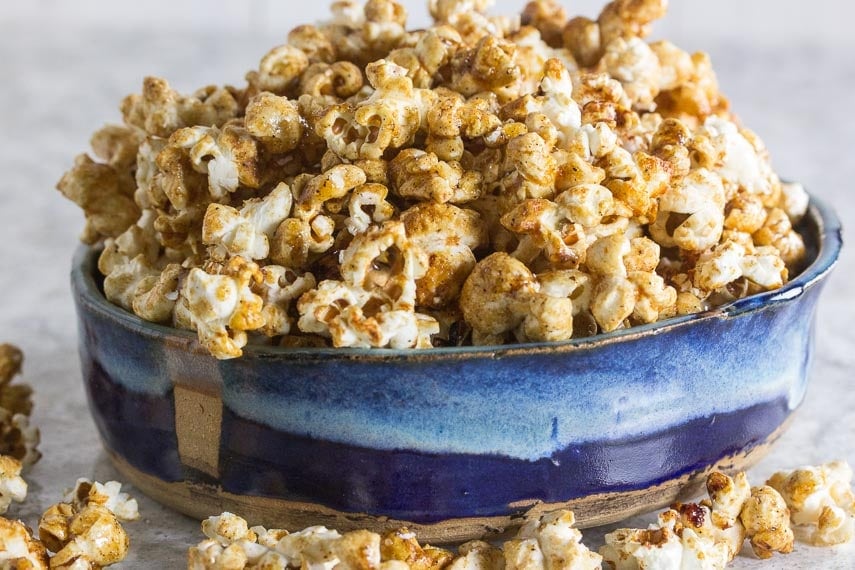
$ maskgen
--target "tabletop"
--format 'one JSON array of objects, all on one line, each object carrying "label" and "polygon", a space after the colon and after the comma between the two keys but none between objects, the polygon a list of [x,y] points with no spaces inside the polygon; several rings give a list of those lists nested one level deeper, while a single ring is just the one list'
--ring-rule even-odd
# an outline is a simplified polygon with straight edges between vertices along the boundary
[{"label": "tabletop", "polygon": [[[259,34],[229,30],[161,31],[145,26],[129,29],[66,26],[59,21],[44,26],[35,18],[0,13],[0,230],[0,341],[18,344],[27,354],[23,379],[36,389],[33,421],[41,429],[43,458],[29,474],[30,492],[24,505],[14,506],[10,514],[34,525],[41,513],[81,476],[99,480],[119,479],[102,450],[86,404],[76,350],[75,316],[68,283],[70,260],[83,224],[82,214],[53,188],[76,154],[87,150],[89,134],[106,122],[119,122],[118,101],[127,93],[139,91],[143,75],[161,75],[183,92],[210,83],[238,82],[271,46],[281,43],[292,22]],[[845,227],[855,227],[855,195],[851,188],[855,168],[852,105],[855,82],[854,45],[784,35],[777,41],[752,42],[750,35],[736,40],[712,32],[692,38],[686,47],[710,52],[723,88],[741,119],[766,141],[781,176],[797,180],[835,207]],[[848,384],[855,366],[855,304],[849,279],[855,279],[855,249],[845,248],[816,314],[816,350],[808,395],[789,428],[766,458],[748,473],[752,481],[762,481],[775,470],[840,458],[855,464],[855,392]],[[140,502],[141,521],[127,524],[132,549],[120,568],[184,568],[187,548],[202,539],[198,522],[166,509],[130,488]],[[745,552],[734,561],[732,568],[855,568],[855,545],[822,549],[799,543],[791,556],[761,562]],[[586,544],[597,546],[607,528],[584,531]],[[649,515],[622,523],[636,526],[653,520]]]}]

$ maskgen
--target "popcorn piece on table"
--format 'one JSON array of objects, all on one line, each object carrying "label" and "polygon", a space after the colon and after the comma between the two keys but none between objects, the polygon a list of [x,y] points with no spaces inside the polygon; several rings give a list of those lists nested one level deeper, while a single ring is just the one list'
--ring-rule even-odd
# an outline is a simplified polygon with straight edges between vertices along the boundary
[{"label": "popcorn piece on table", "polygon": [[94,504],[103,506],[115,514],[120,521],[131,521],[139,519],[138,505],[136,499],[121,491],[121,484],[116,481],[110,481],[106,483],[94,482],[84,478],[79,478],[75,486],[64,498],[64,502],[69,503],[78,511],[82,510],[90,504]]},{"label": "popcorn piece on table", "polygon": [[473,540],[460,545],[458,548],[458,554],[447,568],[449,570],[501,570],[504,564],[502,551],[486,542],[477,540]]},{"label": "popcorn piece on table", "polygon": [[38,428],[30,425],[29,417],[20,413],[11,413],[4,408],[0,408],[0,454],[11,456],[21,462],[25,470],[35,463],[42,457],[37,448],[40,442],[40,434]]},{"label": "popcorn piece on table", "polygon": [[249,527],[245,520],[228,512],[202,522],[202,529],[209,538],[188,550],[188,570],[287,568],[335,568],[339,570],[364,570],[368,568],[383,570],[538,570],[562,568],[566,570],[592,570],[600,567],[600,557],[581,544],[581,533],[573,528],[574,518],[570,511],[558,511],[530,521],[522,527],[517,538],[497,547],[482,541],[471,541],[460,545],[456,555],[445,549],[419,544],[415,534],[404,528],[389,532],[382,536],[363,529],[342,534],[317,525],[291,534],[284,530]]},{"label": "popcorn piece on table", "polygon": [[22,465],[20,461],[12,457],[4,455],[0,455],[0,515],[6,513],[12,501],[20,503],[25,500],[27,493],[27,483],[21,476]]},{"label": "popcorn piece on table", "polygon": [[440,570],[448,566],[454,558],[454,554],[447,550],[427,545],[420,545],[414,533],[405,528],[385,533],[382,538],[380,547],[381,551],[381,558],[384,562],[393,561],[399,561],[404,563],[412,570]]},{"label": "popcorn piece on table", "polygon": [[784,554],[791,553],[794,545],[794,537],[790,524],[790,513],[784,500],[776,490],[769,486],[760,486],[751,488],[751,495],[744,505],[739,518],[746,530],[746,534],[756,555],[763,559],[770,558],[775,551]]},{"label": "popcorn piece on table", "polygon": [[10,344],[0,344],[0,407],[13,415],[17,414],[30,415],[32,408],[32,388],[26,384],[17,383],[13,384],[12,380],[20,373],[23,361],[23,352],[15,346]]},{"label": "popcorn piece on table", "polygon": [[679,512],[672,510],[660,514],[658,523],[650,525],[647,529],[619,529],[606,535],[604,548],[599,549],[606,567],[616,570],[670,569],[679,570],[694,568],[708,570],[723,570],[730,558],[726,544],[699,533],[692,525],[683,526]]},{"label": "popcorn piece on table", "polygon": [[855,530],[855,495],[852,490],[852,470],[845,461],[835,461],[816,466],[808,466],[789,471],[777,472],[767,481],[767,485],[777,490],[786,502],[790,512],[792,523],[796,525],[809,525],[814,527],[810,537],[811,543],[818,546],[841,544],[852,540]]},{"label": "popcorn piece on table", "polygon": [[571,511],[558,511],[544,515],[540,520],[529,520],[521,527],[515,539],[506,542],[503,547],[506,570],[551,570],[560,568],[566,570],[592,570],[600,568],[602,559],[600,555],[589,550],[581,542],[582,534],[574,528],[575,518]]},{"label": "popcorn piece on table", "polygon": [[121,485],[113,480],[104,484],[79,478],[73,491],[66,496],[65,500],[50,507],[41,517],[38,530],[40,539],[53,554],[50,561],[50,568],[95,569],[114,564],[124,560],[129,547],[129,538],[121,524],[120,520],[136,520],[139,516],[136,501],[121,491]]},{"label": "popcorn piece on table", "polygon": [[49,566],[48,554],[43,544],[33,536],[32,531],[22,521],[12,521],[0,516],[0,568],[6,568],[20,570],[47,570]]}]

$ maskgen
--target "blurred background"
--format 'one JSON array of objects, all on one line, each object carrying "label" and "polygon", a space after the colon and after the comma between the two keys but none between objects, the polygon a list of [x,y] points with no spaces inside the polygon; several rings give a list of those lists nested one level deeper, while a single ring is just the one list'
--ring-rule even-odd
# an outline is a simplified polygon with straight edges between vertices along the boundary
[{"label": "blurred background", "polygon": [[[0,0],[0,315],[0,342],[18,343],[27,353],[25,379],[36,386],[35,423],[42,427],[44,460],[34,471],[31,498],[17,515],[31,522],[78,476],[106,478],[114,475],[100,450],[79,379],[74,311],[66,275],[84,220],[79,210],[53,188],[78,153],[87,152],[90,134],[105,123],[121,121],[118,106],[123,95],[140,90],[144,75],[162,76],[183,93],[211,83],[242,85],[244,76],[271,47],[283,43],[291,27],[326,17],[328,0],[251,0],[228,2],[193,0],[112,1],[108,0]],[[688,51],[709,51],[722,87],[745,124],[759,134],[769,148],[779,174],[802,181],[810,191],[834,205],[847,228],[855,227],[855,137],[852,111],[855,91],[855,34],[851,33],[855,4],[838,0],[672,0],[669,16],[655,25],[653,38],[667,38]],[[855,304],[849,279],[855,279],[855,248],[848,244],[820,307],[814,382],[796,422],[758,471],[765,475],[778,468],[825,461],[838,456],[855,464],[855,393],[851,389],[851,371],[855,369]],[[145,521],[131,528],[136,545],[124,568],[151,568],[144,560],[156,556],[162,567],[180,567],[189,542],[198,540],[197,522],[164,512],[148,500],[143,503]],[[844,559],[828,553],[826,558],[805,558],[804,567],[855,568],[855,553]],[[595,17],[606,1],[566,0],[568,13]],[[409,10],[411,28],[427,24],[426,0],[400,0]],[[525,0],[498,0],[492,13],[519,12]],[[738,568],[754,568],[753,561],[742,560]]]}]

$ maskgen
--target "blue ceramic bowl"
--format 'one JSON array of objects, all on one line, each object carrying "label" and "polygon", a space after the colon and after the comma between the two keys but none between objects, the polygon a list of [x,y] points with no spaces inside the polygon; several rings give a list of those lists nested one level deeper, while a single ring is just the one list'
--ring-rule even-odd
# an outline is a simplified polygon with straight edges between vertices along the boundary
[{"label": "blue ceramic bowl", "polygon": [[814,312],[820,292],[841,248],[841,228],[833,212],[815,198],[802,226],[812,260],[809,267],[782,289],[749,297],[712,311],[607,334],[565,342],[493,347],[440,348],[424,351],[248,347],[241,359],[218,361],[204,352],[192,333],[147,323],[106,301],[101,291],[95,252],[82,247],[75,258],[72,279],[79,318],[80,357],[90,408],[108,453],[126,478],[153,497],[197,518],[231,509],[258,523],[291,528],[322,524],[343,529],[366,527],[381,530],[407,524],[425,540],[444,542],[480,537],[512,528],[524,516],[559,507],[573,508],[583,525],[601,524],[669,503],[693,489],[710,469],[743,469],[762,456],[804,397],[811,358]]}]

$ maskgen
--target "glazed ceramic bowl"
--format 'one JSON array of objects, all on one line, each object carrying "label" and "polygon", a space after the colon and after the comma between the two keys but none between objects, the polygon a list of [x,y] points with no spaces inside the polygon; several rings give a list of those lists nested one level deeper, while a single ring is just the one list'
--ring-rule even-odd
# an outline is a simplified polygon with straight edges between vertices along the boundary
[{"label": "glazed ceramic bowl", "polygon": [[79,318],[80,357],[90,407],[107,452],[123,475],[145,493],[187,514],[200,518],[229,509],[256,523],[294,529],[319,523],[342,530],[365,527],[380,530],[407,525],[432,543],[488,536],[511,528],[525,516],[560,507],[572,508],[583,525],[606,523],[669,503],[694,489],[710,469],[744,469],[762,456],[804,397],[811,358],[814,311],[823,284],[841,248],[840,226],[832,211],[814,199],[802,227],[809,248],[810,266],[782,289],[746,298],[715,310],[622,331],[565,342],[492,347],[441,348],[428,350],[247,348],[242,358],[218,362],[199,346],[193,333],[147,323],[104,300],[96,267],[97,252],[82,248],[75,259],[72,278]]}]

